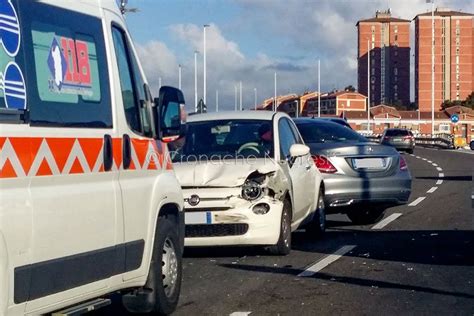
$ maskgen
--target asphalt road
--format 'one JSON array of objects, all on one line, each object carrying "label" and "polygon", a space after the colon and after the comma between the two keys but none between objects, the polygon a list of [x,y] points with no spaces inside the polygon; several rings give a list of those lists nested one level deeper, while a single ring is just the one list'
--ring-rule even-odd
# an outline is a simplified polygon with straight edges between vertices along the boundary
[{"label": "asphalt road", "polygon": [[[474,154],[416,148],[415,155],[405,155],[414,180],[409,204],[388,209],[384,218],[394,219],[378,230],[372,226],[355,226],[343,215],[328,215],[328,230],[323,240],[313,240],[302,232],[294,232],[292,253],[284,257],[271,256],[258,248],[203,248],[186,250],[184,261],[184,276],[180,301],[175,315],[274,315],[378,314],[449,314],[474,315],[474,210],[472,200],[473,186]],[[339,251],[343,255],[338,258],[333,255]],[[299,276],[300,272],[308,276]]]}]

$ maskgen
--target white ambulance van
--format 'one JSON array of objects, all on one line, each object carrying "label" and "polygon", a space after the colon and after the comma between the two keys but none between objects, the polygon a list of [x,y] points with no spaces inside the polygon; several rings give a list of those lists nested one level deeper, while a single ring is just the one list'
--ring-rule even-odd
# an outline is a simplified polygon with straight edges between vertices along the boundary
[{"label": "white ambulance van", "polygon": [[153,100],[122,15],[122,5],[113,0],[0,0],[0,315],[37,315],[57,311],[64,315],[95,309],[110,302],[107,294],[119,292],[128,311],[168,315],[176,308],[180,291],[184,234],[182,193],[171,165],[166,143],[178,137],[181,129],[180,110],[184,101],[182,92],[172,87],[162,87],[157,99]]}]

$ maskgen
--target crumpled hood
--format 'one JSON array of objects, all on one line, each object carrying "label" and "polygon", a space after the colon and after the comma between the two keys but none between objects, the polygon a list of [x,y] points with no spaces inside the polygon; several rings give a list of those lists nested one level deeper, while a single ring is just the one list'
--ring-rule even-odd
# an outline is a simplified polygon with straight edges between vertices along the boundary
[{"label": "crumpled hood", "polygon": [[277,171],[279,167],[277,163],[269,159],[260,159],[247,162],[237,160],[204,162],[174,163],[174,169],[178,179],[182,187],[235,187],[243,185],[248,176],[253,172],[257,171],[262,174],[266,174]]}]

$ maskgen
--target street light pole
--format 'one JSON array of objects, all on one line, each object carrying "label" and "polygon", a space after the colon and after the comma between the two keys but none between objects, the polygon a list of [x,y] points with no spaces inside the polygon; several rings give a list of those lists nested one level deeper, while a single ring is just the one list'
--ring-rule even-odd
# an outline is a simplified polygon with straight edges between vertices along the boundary
[{"label": "street light pole", "polygon": [[162,85],[162,79],[160,76],[158,81],[159,89],[161,89]]},{"label": "street light pole", "polygon": [[320,117],[320,110],[321,106],[320,101],[320,97],[321,93],[320,88],[320,59],[318,59],[318,117]]},{"label": "street light pole", "polygon": [[194,89],[195,107],[195,112],[197,112],[198,99],[197,84],[197,57],[198,51],[194,51]]},{"label": "street light pole", "polygon": [[257,88],[254,88],[254,100],[255,112],[257,109]]},{"label": "street light pole", "polygon": [[275,71],[274,76],[274,96],[273,109],[274,113],[277,109],[277,74]]},{"label": "street light pole", "polygon": [[240,110],[241,112],[243,108],[242,107],[242,81],[239,82],[239,83],[240,103]]},{"label": "street light pole", "polygon": [[434,95],[435,82],[434,84],[435,76],[435,57],[434,53],[435,47],[434,48],[435,41],[434,20],[434,0],[431,0],[432,8],[432,33],[431,62],[432,73],[431,76],[431,128],[431,134],[433,138],[434,132],[434,99],[435,93]]},{"label": "street light pole", "polygon": [[181,91],[182,86],[181,81],[182,68],[181,64],[177,65],[179,66],[178,69],[179,67],[178,80],[178,87]]},{"label": "street light pole", "polygon": [[234,110],[237,111],[237,97],[238,99],[237,94],[237,85],[234,85],[235,99],[235,103]]},{"label": "street light pole", "polygon": [[218,112],[219,106],[219,99],[218,90],[216,90],[216,112]]},{"label": "street light pole", "polygon": [[367,112],[367,132],[370,132],[370,42],[368,39],[367,44],[367,59],[368,63],[367,68]]},{"label": "street light pole", "polygon": [[203,26],[203,61],[204,65],[203,70],[203,98],[204,104],[207,104],[207,100],[206,96],[207,86],[206,78],[207,74],[206,71],[207,71],[206,48],[206,28],[210,26],[206,24],[204,25]]}]

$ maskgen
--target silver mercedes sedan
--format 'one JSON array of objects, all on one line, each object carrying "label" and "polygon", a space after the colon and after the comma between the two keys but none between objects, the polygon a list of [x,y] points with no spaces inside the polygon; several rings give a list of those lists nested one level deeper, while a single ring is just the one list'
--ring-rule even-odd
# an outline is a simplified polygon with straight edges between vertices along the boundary
[{"label": "silver mercedes sedan", "polygon": [[310,148],[315,165],[323,175],[323,180],[326,208],[326,213],[345,213],[354,224],[370,224],[379,221],[384,215],[385,210],[389,207],[407,202],[411,193],[411,185],[412,179],[405,160],[393,147],[372,143],[356,132],[342,125],[326,120],[311,118],[298,118],[295,122],[305,142]]}]

